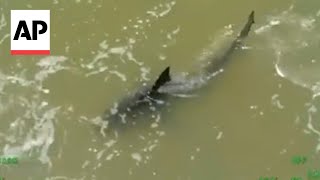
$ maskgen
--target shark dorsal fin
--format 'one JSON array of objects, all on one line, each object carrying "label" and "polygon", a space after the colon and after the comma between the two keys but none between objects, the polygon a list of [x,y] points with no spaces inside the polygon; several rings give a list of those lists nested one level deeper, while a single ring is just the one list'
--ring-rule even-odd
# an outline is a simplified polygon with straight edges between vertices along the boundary
[{"label": "shark dorsal fin", "polygon": [[255,23],[254,16],[255,12],[253,11],[252,11],[249,16],[248,19],[248,20],[246,24],[242,30],[241,31],[238,37],[239,38],[246,38],[244,37],[248,36],[250,30],[252,25],[253,24]]},{"label": "shark dorsal fin", "polygon": [[170,73],[170,67],[168,66],[160,75],[152,87],[152,91],[154,92],[156,91],[167,82],[169,82],[171,80]]}]

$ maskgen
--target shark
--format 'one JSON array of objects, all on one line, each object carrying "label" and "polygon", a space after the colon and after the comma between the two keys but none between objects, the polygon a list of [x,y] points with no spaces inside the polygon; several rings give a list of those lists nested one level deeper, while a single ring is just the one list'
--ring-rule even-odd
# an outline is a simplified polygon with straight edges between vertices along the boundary
[{"label": "shark", "polygon": [[255,22],[254,17],[254,11],[251,12],[248,17],[247,21],[238,35],[232,40],[230,45],[225,49],[225,51],[218,56],[213,57],[209,62],[202,70],[201,76],[197,76],[186,80],[178,80],[171,76],[170,71],[170,66],[166,67],[160,74],[156,80],[151,85],[147,85],[143,86],[135,92],[130,94],[126,97],[115,103],[111,108],[106,110],[103,115],[102,119],[107,121],[107,127],[113,128],[117,128],[122,126],[125,124],[136,124],[136,121],[134,121],[138,116],[143,115],[148,111],[152,112],[158,109],[158,108],[166,106],[168,97],[175,95],[182,92],[189,92],[201,87],[206,84],[212,78],[215,73],[219,72],[224,65],[231,59],[230,57],[235,50],[240,47],[242,42],[248,35],[252,26]]}]

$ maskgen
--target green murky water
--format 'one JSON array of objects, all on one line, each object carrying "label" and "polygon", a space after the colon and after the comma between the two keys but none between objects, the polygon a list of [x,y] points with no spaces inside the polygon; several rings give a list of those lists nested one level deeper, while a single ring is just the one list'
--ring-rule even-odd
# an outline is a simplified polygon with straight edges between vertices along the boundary
[{"label": "green murky water", "polygon": [[[10,179],[80,179],[84,180],[157,179],[161,180],[232,179],[242,180],[277,177],[284,180],[294,177],[308,178],[308,170],[320,170],[320,116],[319,109],[320,79],[319,33],[320,25],[320,4],[317,0],[301,1],[266,1],[260,2],[252,0],[236,1],[232,0],[218,1],[200,0],[168,1],[164,0],[148,1],[75,0],[69,1],[54,0],[50,1],[31,0],[27,2],[12,0],[0,0],[0,155],[18,157],[18,165],[0,165],[0,177]],[[156,111],[144,118],[151,124],[131,128],[114,136],[101,134],[95,124],[102,113],[129,92],[138,89],[143,82],[151,83],[165,67],[170,66],[173,77],[185,72],[196,72],[205,59],[203,54],[218,52],[219,48],[229,36],[238,33],[251,10],[256,10],[256,23],[241,49],[236,51],[222,73],[218,75],[204,88],[192,94],[187,98],[177,98],[166,110]],[[51,56],[10,56],[10,13],[10,9],[51,9]],[[303,164],[296,164],[291,161],[296,155],[308,158]]]}]

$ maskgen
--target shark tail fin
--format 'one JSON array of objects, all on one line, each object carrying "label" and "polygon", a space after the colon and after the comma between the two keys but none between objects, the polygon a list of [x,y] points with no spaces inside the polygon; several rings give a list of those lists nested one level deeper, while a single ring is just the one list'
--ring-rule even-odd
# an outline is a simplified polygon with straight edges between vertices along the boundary
[{"label": "shark tail fin", "polygon": [[155,92],[156,91],[167,82],[171,81],[170,72],[170,67],[168,66],[160,75],[152,87],[152,92]]},{"label": "shark tail fin", "polygon": [[246,38],[244,37],[248,36],[250,30],[253,23],[254,24],[255,22],[254,17],[254,13],[256,12],[252,11],[249,16],[248,19],[247,23],[245,25],[241,31],[238,37],[239,39]]}]

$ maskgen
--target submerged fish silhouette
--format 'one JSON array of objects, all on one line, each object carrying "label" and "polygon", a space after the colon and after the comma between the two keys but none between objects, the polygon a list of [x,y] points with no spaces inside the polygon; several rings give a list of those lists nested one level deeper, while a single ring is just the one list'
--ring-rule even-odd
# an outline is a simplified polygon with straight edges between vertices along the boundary
[{"label": "submerged fish silhouette", "polygon": [[143,87],[136,92],[123,99],[118,103],[115,103],[113,108],[111,110],[107,110],[104,115],[103,119],[108,120],[108,126],[116,127],[120,125],[120,124],[124,124],[129,123],[125,120],[135,118],[140,114],[146,113],[146,110],[151,109],[151,110],[156,108],[160,105],[162,105],[165,103],[165,99],[166,93],[162,93],[157,90],[171,80],[170,73],[170,67],[167,67],[159,76],[152,86],[147,86]]},{"label": "submerged fish silhouette", "polygon": [[[123,124],[132,123],[136,122],[131,120],[136,117],[140,114],[144,114],[148,110],[154,111],[157,107],[162,106],[166,104],[166,97],[172,93],[167,87],[172,86],[179,83],[174,83],[170,75],[170,67],[166,67],[165,69],[159,76],[152,86],[143,87],[133,94],[125,98],[118,103],[114,103],[114,107],[104,113],[103,119],[108,121],[108,127],[111,126],[111,128],[118,127]],[[228,58],[233,52],[241,43],[244,38],[247,37],[252,25],[254,23],[254,11],[252,11],[249,16],[247,22],[243,28],[238,36],[233,40],[231,44],[221,56],[214,57],[208,65],[204,68],[206,76],[210,76],[214,73],[222,68],[229,58]],[[180,89],[183,90],[183,85]]]}]

